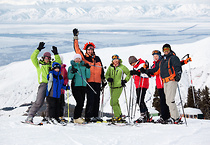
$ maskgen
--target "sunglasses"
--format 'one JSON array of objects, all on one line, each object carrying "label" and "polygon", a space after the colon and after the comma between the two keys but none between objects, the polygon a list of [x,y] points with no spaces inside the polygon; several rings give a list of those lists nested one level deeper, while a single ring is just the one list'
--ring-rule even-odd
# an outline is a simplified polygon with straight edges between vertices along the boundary
[{"label": "sunglasses", "polygon": [[91,46],[90,46],[86,49],[89,50],[93,49],[92,50],[95,48]]},{"label": "sunglasses", "polygon": [[51,57],[45,56],[44,55],[44,59],[52,60],[51,59]]}]

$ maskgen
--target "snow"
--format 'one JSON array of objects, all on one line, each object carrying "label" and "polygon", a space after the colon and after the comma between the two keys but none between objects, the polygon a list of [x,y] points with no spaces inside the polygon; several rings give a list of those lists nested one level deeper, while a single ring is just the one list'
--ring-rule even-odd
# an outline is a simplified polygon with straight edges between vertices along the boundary
[{"label": "snow", "polygon": [[[46,48],[39,55],[40,58],[44,52],[50,51],[53,45],[57,46],[59,53],[63,56],[65,64],[70,65],[70,61],[74,55],[72,41],[72,29],[76,27],[80,30],[79,41],[81,49],[85,43],[90,41],[96,44],[96,54],[100,56],[104,66],[109,66],[112,54],[118,54],[123,61],[124,65],[131,69],[131,67],[128,62],[128,57],[134,55],[138,58],[147,59],[151,65],[153,60],[151,53],[154,49],[161,50],[164,43],[170,43],[180,60],[185,54],[189,54],[193,61],[183,67],[182,79],[179,83],[182,99],[184,103],[187,101],[187,92],[191,79],[189,75],[191,71],[193,83],[196,89],[202,89],[206,86],[210,87],[210,63],[208,60],[210,53],[209,49],[210,43],[210,5],[209,0],[179,0],[175,1],[171,0],[163,0],[159,1],[151,0],[146,1],[140,0],[29,0],[1,0],[0,3],[0,75],[0,109],[6,107],[18,107],[12,111],[6,111],[0,110],[0,144],[15,144],[19,145],[30,144],[79,144],[77,145],[86,144],[110,144],[145,144],[149,145],[160,144],[166,145],[171,144],[198,144],[207,145],[210,141],[209,137],[210,121],[208,120],[187,119],[188,126],[182,125],[142,124],[138,126],[108,126],[105,124],[97,124],[77,125],[69,124],[66,126],[51,125],[35,126],[19,123],[27,117],[22,115],[26,113],[27,107],[19,107],[21,105],[35,100],[38,86],[37,75],[36,69],[31,62],[30,56],[37,46],[40,41],[46,42]],[[147,91],[145,99],[150,112],[157,113],[152,106],[153,97],[155,86],[155,78],[150,78],[150,86]],[[109,88],[105,87],[104,112],[111,112],[109,92]],[[120,103],[123,114],[127,114],[125,99],[125,95],[123,92],[120,98]],[[182,113],[180,98],[177,91],[176,100],[180,114]],[[126,88],[127,98],[130,99],[130,89],[131,83],[128,82]],[[75,100],[70,95],[70,103],[75,105]],[[42,119],[39,117],[35,117],[34,121],[37,123]],[[139,110],[137,110],[136,118],[139,117]]]},{"label": "snow", "polygon": [[194,108],[187,107],[189,108],[184,108],[185,114],[192,115],[194,115],[203,114],[200,109]]}]

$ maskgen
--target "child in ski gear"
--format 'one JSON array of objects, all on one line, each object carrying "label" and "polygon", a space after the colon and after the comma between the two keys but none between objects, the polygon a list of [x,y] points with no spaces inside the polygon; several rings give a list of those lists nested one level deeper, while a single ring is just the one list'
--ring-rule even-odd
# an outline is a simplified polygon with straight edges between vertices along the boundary
[{"label": "child in ski gear", "polygon": [[164,44],[166,45],[163,45],[162,49],[164,53],[164,54],[160,61],[156,64],[155,68],[147,70],[146,71],[147,74],[157,75],[160,74],[164,84],[164,91],[166,99],[166,103],[169,107],[170,115],[171,113],[171,118],[169,118],[169,120],[173,120],[173,123],[177,124],[178,123],[181,121],[180,115],[179,115],[177,107],[175,103],[175,99],[176,91],[178,83],[181,78],[182,71],[181,64],[179,59],[171,49],[171,46],[168,44]]},{"label": "child in ski gear", "polygon": [[[79,32],[78,29],[75,28],[73,31],[74,37],[74,49],[76,53],[81,55],[83,61],[89,65],[91,74],[90,78],[87,79],[87,81],[90,85],[91,86],[87,86],[87,101],[85,113],[85,119],[88,123],[89,121],[91,122],[102,121],[102,119],[98,117],[99,113],[99,109],[100,97],[101,84],[104,85],[105,85],[104,80],[105,82],[104,71],[103,66],[101,61],[99,57],[95,55],[95,50],[96,46],[92,42],[86,43],[83,49],[86,50],[86,53],[84,54],[79,47],[78,40],[78,36]],[[91,87],[96,91],[96,95],[91,88]]]},{"label": "child in ski gear", "polygon": [[[119,98],[122,92],[123,88],[125,85],[129,80],[131,76],[128,68],[122,64],[122,60],[120,59],[118,55],[113,55],[112,58],[112,62],[109,67],[105,75],[106,78],[109,84],[111,97],[110,104],[112,107],[114,114],[114,118],[110,119],[112,120],[106,120],[109,121],[118,121],[116,122],[124,121],[122,118],[122,114],[119,102]],[[124,74],[126,75],[124,79]]]},{"label": "child in ski gear", "polygon": [[83,62],[80,54],[76,54],[74,57],[74,60],[71,60],[71,65],[68,69],[68,76],[69,80],[72,80],[72,85],[71,83],[72,91],[73,95],[77,103],[75,107],[74,114],[74,123],[80,123],[80,124],[84,123],[84,121],[81,117],[82,112],[84,104],[85,96],[85,95],[87,91],[87,84],[83,79],[87,80],[86,79],[90,78],[90,67]]},{"label": "child in ski gear", "polygon": [[[60,116],[59,116],[61,120],[66,122],[68,120],[65,120],[63,116],[64,116],[64,112],[65,102],[65,98],[64,93],[65,95],[65,90],[61,89],[60,104]],[[66,68],[66,64],[63,64],[63,58],[60,54],[61,62],[62,62],[61,65],[61,74],[63,77],[64,81],[64,85],[68,85],[68,75],[67,77],[68,74]]]},{"label": "child in ski gear", "polygon": [[[46,47],[44,47],[45,43],[44,42],[40,42],[38,48],[35,50],[31,56],[31,60],[35,67],[36,67],[38,76],[38,81],[40,85],[39,84],[36,100],[31,107],[29,111],[28,116],[25,121],[29,123],[33,123],[33,118],[36,114],[38,111],[42,106],[44,102],[46,94],[47,84],[48,83],[47,76],[51,67],[53,62],[51,60],[51,55],[49,52],[45,52],[41,60],[37,60],[39,59],[37,57],[40,51]],[[60,58],[58,54],[57,47],[53,46],[52,47],[52,52],[54,53],[55,57],[55,61],[59,63],[61,63],[61,62]]]},{"label": "child in ski gear", "polygon": [[64,80],[61,74],[61,65],[59,63],[55,62],[53,62],[52,67],[52,69],[47,76],[48,81],[46,93],[48,106],[48,116],[50,120],[48,121],[52,121],[54,124],[56,120],[59,124],[60,122],[60,118],[59,120],[60,112],[60,103],[61,89],[68,89],[69,91],[70,87],[69,86],[65,86],[64,84]]},{"label": "child in ski gear", "polygon": [[149,65],[143,60],[140,57],[137,61],[137,58],[134,56],[130,56],[129,58],[129,62],[132,67],[133,65],[133,70],[130,71],[130,74],[134,76],[133,77],[136,89],[137,99],[136,104],[138,104],[140,108],[140,112],[141,114],[140,118],[133,122],[137,123],[148,122],[152,121],[152,119],[149,114],[148,109],[144,100],[145,98],[146,92],[149,86],[149,78],[147,74],[143,73],[141,73],[140,68],[143,67],[148,68]]}]

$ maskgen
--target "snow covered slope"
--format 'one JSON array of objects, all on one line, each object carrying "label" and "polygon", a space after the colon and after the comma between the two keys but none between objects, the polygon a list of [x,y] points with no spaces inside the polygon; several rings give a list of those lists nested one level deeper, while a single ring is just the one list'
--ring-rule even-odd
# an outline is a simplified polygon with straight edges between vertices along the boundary
[{"label": "snow covered slope", "polygon": [[[0,67],[0,77],[1,81],[0,86],[0,108],[7,107],[17,107],[24,103],[28,103],[35,100],[38,86],[36,69],[35,68],[30,60],[25,60],[27,61],[15,62],[5,66]],[[172,50],[174,50],[180,59],[185,55],[189,53],[192,58],[193,62],[190,62],[192,74],[193,82],[196,87],[196,89],[200,88],[204,88],[205,85],[210,86],[210,78],[209,76],[210,68],[206,66],[210,66],[208,59],[210,55],[209,47],[210,45],[210,37],[200,41],[192,43],[179,45],[172,45]],[[152,56],[151,54],[152,50],[157,49],[161,50],[163,44],[154,44],[150,45],[139,45],[127,47],[120,47],[114,48],[112,47],[100,49],[96,49],[96,54],[100,56],[102,61],[104,65],[108,67],[111,61],[111,56],[114,54],[118,54],[122,59],[124,64],[130,69],[131,68],[128,62],[128,57],[134,54],[137,58],[141,58],[147,60],[152,64]],[[181,92],[184,103],[186,100],[187,92],[189,85],[190,80],[189,77],[189,64],[183,66],[183,74],[180,83]],[[150,86],[148,91],[146,95],[147,105],[152,108],[152,97],[154,93],[155,82],[154,78],[150,78]],[[111,112],[111,108],[109,104],[109,91],[108,86],[105,91],[105,112]],[[74,57],[74,52],[66,53],[61,55],[64,57],[64,63],[67,64],[67,69],[70,64],[69,62]],[[120,100],[123,107],[122,108],[124,114],[126,114],[125,99],[123,92]],[[127,96],[130,97],[130,80],[127,84]],[[179,103],[180,101],[177,92],[176,102]],[[70,103],[74,104],[75,102],[72,96]]]}]

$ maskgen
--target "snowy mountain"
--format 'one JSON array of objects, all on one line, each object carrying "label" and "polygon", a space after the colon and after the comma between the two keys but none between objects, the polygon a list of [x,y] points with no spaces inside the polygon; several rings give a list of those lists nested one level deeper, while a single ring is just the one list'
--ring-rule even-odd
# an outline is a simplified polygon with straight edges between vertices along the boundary
[{"label": "snowy mountain", "polygon": [[34,0],[30,1],[22,0],[18,1],[12,0],[3,1],[0,2],[0,23],[65,23],[84,23],[84,21],[87,23],[97,23],[102,21],[108,23],[113,22],[140,22],[143,20],[157,21],[157,20],[161,19],[165,21],[177,19],[185,21],[195,21],[199,19],[199,21],[206,21],[210,14],[210,4],[208,0],[203,0],[198,2],[189,0],[183,1],[180,0],[175,2],[163,0],[158,3],[153,0],[146,1],[140,0],[141,1],[133,0],[102,0],[104,1],[96,0]]}]

